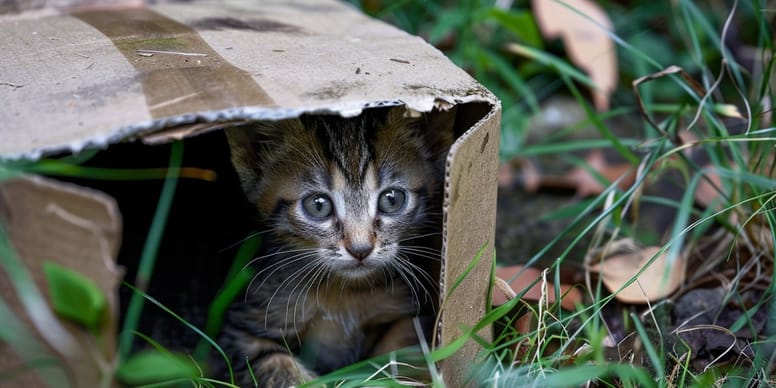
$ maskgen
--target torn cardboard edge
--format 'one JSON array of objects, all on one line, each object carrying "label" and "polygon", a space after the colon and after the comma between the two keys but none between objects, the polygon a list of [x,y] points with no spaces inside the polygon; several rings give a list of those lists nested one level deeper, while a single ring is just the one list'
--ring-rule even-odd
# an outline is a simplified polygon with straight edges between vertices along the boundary
[{"label": "torn cardboard edge", "polygon": [[[147,144],[160,144],[206,133],[215,130],[220,130],[233,126],[237,126],[256,121],[276,121],[297,118],[305,114],[336,115],[347,118],[358,116],[366,109],[382,107],[395,107],[404,106],[409,112],[428,113],[435,109],[440,110],[448,110],[455,106],[471,103],[487,103],[492,105],[495,101],[477,96],[468,96],[464,98],[457,98],[453,101],[446,101],[438,97],[418,100],[415,104],[409,104],[401,100],[382,101],[358,104],[351,107],[346,106],[320,107],[308,109],[287,110],[267,108],[241,108],[225,111],[203,112],[144,123],[118,131],[133,134],[128,139],[139,139]],[[116,142],[109,139],[105,144],[94,144],[93,146],[103,147]]]},{"label": "torn cardboard edge", "polygon": [[90,149],[107,149],[110,145],[126,141],[140,140],[148,144],[160,144],[202,134],[253,121],[276,121],[297,118],[304,114],[339,115],[343,117],[356,117],[365,109],[394,106],[404,106],[411,111],[427,113],[436,108],[445,110],[455,106],[471,103],[486,103],[492,106],[495,102],[495,98],[485,98],[479,94],[445,101],[443,97],[423,98],[408,102],[401,100],[382,101],[339,106],[319,107],[304,109],[288,109],[253,107],[247,107],[205,112],[194,112],[176,116],[142,122],[115,129],[110,134],[89,138],[79,142],[39,147],[20,153],[0,154],[0,161],[5,160],[10,161],[22,159],[29,160],[37,160],[45,156],[65,153],[74,154]]},{"label": "torn cardboard edge", "polygon": [[266,1],[259,4],[244,0],[228,0],[216,2],[164,3],[147,7],[80,9],[69,14],[25,13],[0,18],[0,66],[4,75],[0,89],[0,100],[12,102],[0,106],[6,129],[0,131],[0,159],[37,159],[46,155],[96,148],[170,128],[210,122],[219,123],[248,120],[277,120],[293,118],[305,113],[353,116],[370,107],[402,105],[419,112],[429,112],[435,107],[482,102],[494,104],[495,97],[433,47],[414,36],[364,16],[347,4],[307,0],[288,4],[282,0]]}]

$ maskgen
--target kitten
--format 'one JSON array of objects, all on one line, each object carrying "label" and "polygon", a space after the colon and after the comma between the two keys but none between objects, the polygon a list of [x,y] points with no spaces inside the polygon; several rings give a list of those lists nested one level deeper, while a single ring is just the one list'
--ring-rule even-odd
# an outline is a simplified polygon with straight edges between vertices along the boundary
[{"label": "kitten", "polygon": [[419,316],[429,338],[437,299],[436,278],[440,264],[441,208],[445,157],[453,140],[454,111],[429,113],[418,118],[406,118],[404,108],[367,109],[360,117],[348,119],[332,116],[303,116],[299,119],[258,123],[249,128],[232,128],[227,131],[233,162],[248,198],[269,230],[270,252],[252,261],[258,273],[248,287],[245,300],[236,301],[227,314],[220,341],[231,358],[240,386],[254,386],[254,376],[260,387],[284,387],[295,385],[357,361],[419,343],[412,319]]}]

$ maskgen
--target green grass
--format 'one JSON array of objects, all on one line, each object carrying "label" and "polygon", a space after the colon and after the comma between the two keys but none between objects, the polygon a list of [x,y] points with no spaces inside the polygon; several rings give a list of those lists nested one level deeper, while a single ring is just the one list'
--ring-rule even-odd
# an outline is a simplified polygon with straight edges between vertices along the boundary
[{"label": "green grass", "polygon": [[[691,363],[693,349],[677,335],[694,329],[669,327],[663,303],[623,309],[595,276],[576,286],[586,291],[587,299],[573,311],[563,311],[560,305],[522,301],[522,293],[503,306],[491,309],[475,327],[465,329],[458,342],[420,353],[425,356],[406,364],[389,356],[363,362],[323,377],[317,382],[360,387],[368,381],[377,386],[396,386],[391,370],[404,368],[409,375],[415,367],[429,367],[455,353],[467,339],[482,344],[481,361],[470,378],[484,386],[573,386],[593,381],[602,386],[663,387],[700,387],[723,383],[736,386],[775,380],[769,369],[776,353],[776,304],[773,297],[773,256],[776,190],[774,150],[776,130],[770,118],[774,99],[773,21],[776,10],[772,2],[697,2],[599,1],[614,21],[621,83],[612,95],[612,110],[599,113],[592,108],[587,90],[591,80],[568,61],[560,43],[541,39],[527,1],[516,1],[510,9],[497,8],[492,1],[466,0],[453,7],[441,1],[364,2],[364,10],[442,47],[448,56],[496,94],[504,103],[501,159],[545,157],[573,162],[581,159],[568,153],[602,149],[612,150],[637,171],[634,185],[624,190],[611,185],[599,195],[547,214],[547,219],[567,218],[567,228],[525,260],[527,266],[550,262],[546,277],[558,289],[563,271],[576,265],[574,255],[619,237],[644,238],[635,211],[644,203],[661,203],[676,208],[672,224],[659,239],[663,250],[673,257],[708,245],[710,237],[722,245],[700,270],[710,272],[738,269],[724,279],[729,289],[724,298],[746,306],[746,313],[719,331],[750,331],[750,352],[729,365],[712,362],[699,369]],[[205,386],[230,386],[207,378],[196,366],[156,345],[157,355],[134,359],[129,353],[144,300],[179,318],[181,326],[196,332],[203,339],[194,359],[201,360],[209,347],[220,351],[212,340],[227,300],[234,296],[234,289],[226,287],[210,311],[208,328],[196,328],[141,290],[153,273],[153,262],[177,176],[208,179],[205,171],[180,168],[180,148],[175,148],[168,168],[152,170],[105,170],[78,166],[94,153],[64,159],[0,165],[0,179],[27,173],[119,180],[163,179],[167,182],[149,235],[131,309],[126,318],[120,344],[123,372],[138,378],[149,360],[166,365],[177,374],[151,376],[152,381],[183,382]],[[12,320],[0,330],[0,337],[14,347],[46,382],[60,381],[62,369],[22,323]],[[585,115],[583,120],[529,143],[532,119],[542,114],[543,104],[549,97],[560,95],[575,101]],[[14,274],[13,283],[29,308],[41,305],[41,295],[20,265],[0,227],[0,247],[3,271]],[[618,359],[604,343],[609,329],[605,318],[620,313],[634,358]],[[675,171],[685,192],[671,200],[645,191],[646,184]],[[693,192],[715,175],[721,194],[715,206],[696,207]],[[736,39],[730,43],[758,52],[750,69],[723,43],[725,34]],[[683,69],[687,77],[678,72],[633,86],[633,81],[674,65]],[[485,341],[476,334],[495,323],[503,327],[494,341]],[[739,300],[743,290],[753,287],[763,288],[759,300]],[[531,318],[530,331],[517,331],[512,323],[520,316]],[[767,311],[767,329],[756,328],[754,315],[757,310]],[[710,161],[702,165],[684,153],[690,149]],[[697,140],[688,144],[677,135],[682,132],[693,133]],[[729,106],[736,106],[745,120],[730,118]],[[572,136],[591,129],[596,136],[578,140]],[[557,257],[546,257],[552,248],[565,243]],[[1,316],[11,316],[6,301],[0,301]],[[433,372],[430,386],[442,386],[441,377]],[[629,124],[630,135],[621,135],[616,125]],[[735,27],[735,36],[724,26],[729,17]],[[18,371],[2,371],[1,381]]]},{"label": "green grass", "polygon": [[[441,43],[450,57],[501,98],[504,106],[501,157],[557,157],[568,160],[567,152],[611,148],[640,172],[633,187],[624,191],[613,187],[567,211],[560,209],[548,217],[572,215],[565,230],[526,262],[537,265],[554,244],[568,243],[551,268],[550,280],[558,284],[562,267],[573,264],[572,251],[589,249],[587,240],[603,241],[638,231],[632,212],[642,203],[660,203],[676,207],[674,221],[662,240],[664,250],[675,256],[701,242],[720,226],[730,238],[715,264],[720,268],[739,259],[739,266],[751,268],[753,261],[766,268],[758,284],[766,289],[749,314],[759,307],[770,309],[769,322],[776,322],[776,304],[771,302],[773,253],[761,239],[742,251],[741,238],[763,224],[767,232],[760,238],[773,241],[773,200],[776,195],[772,157],[776,128],[768,120],[774,95],[772,24],[775,8],[771,2],[703,3],[688,1],[666,2],[599,2],[614,21],[620,71],[620,87],[614,92],[611,112],[594,112],[584,90],[590,81],[570,64],[558,42],[536,42],[528,3],[518,1],[510,10],[497,9],[493,2],[471,0],[454,7],[438,2],[400,2],[385,8],[368,8],[374,15],[427,38],[432,43]],[[769,381],[766,365],[773,355],[773,333],[762,331],[752,345],[756,350],[751,364],[711,365],[703,372],[694,371],[685,357],[666,347],[663,322],[647,309],[646,315],[628,315],[631,331],[642,343],[644,363],[636,366],[605,360],[601,337],[605,307],[615,301],[600,283],[589,284],[590,300],[576,312],[562,312],[558,306],[524,306],[522,310],[540,324],[534,332],[506,332],[484,351],[497,362],[484,364],[475,376],[488,384],[535,381],[536,385],[574,385],[597,379],[599,383],[630,386],[703,386],[724,381],[734,385],[749,381]],[[575,99],[588,118],[536,143],[526,143],[532,117],[541,114],[541,102],[550,95],[565,95]],[[668,172],[668,165],[681,176],[685,194],[674,200],[643,192],[643,186]],[[694,189],[712,176],[721,177],[716,185],[721,191],[716,207],[695,208]],[[732,30],[724,26],[729,17],[736,34],[728,44],[759,51],[750,70],[722,43]],[[632,81],[674,65],[685,72],[666,75],[631,87]],[[615,134],[616,118],[627,118],[633,128],[630,138]],[[589,126],[599,134],[597,138],[562,140]],[[750,315],[743,314],[729,330],[753,329]],[[711,161],[703,166],[682,152],[691,149]],[[738,298],[736,290],[745,282],[735,277],[726,299]],[[688,145],[679,139],[680,130],[693,133],[698,140]],[[580,229],[584,230],[569,242],[561,235]],[[731,107],[736,107],[745,120],[733,120]],[[734,212],[742,221],[734,224],[727,219]],[[489,314],[511,316],[497,308]],[[508,346],[519,344],[521,348],[516,354]]]}]

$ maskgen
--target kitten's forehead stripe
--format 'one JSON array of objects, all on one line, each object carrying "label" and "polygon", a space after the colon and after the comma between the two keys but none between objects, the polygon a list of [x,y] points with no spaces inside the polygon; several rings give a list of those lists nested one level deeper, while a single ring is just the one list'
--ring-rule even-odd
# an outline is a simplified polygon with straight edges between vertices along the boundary
[{"label": "kitten's forehead stripe", "polygon": [[355,185],[362,185],[369,167],[374,160],[374,137],[380,123],[375,120],[367,120],[363,118],[356,120],[340,118],[329,118],[325,120],[321,118],[309,118],[306,124],[315,134],[322,147],[325,158],[332,161],[337,168],[344,174],[348,182]]}]

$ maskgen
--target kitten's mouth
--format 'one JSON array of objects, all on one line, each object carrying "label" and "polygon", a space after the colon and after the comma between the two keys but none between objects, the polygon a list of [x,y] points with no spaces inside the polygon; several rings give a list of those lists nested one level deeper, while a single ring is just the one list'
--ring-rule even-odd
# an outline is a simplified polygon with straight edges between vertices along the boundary
[{"label": "kitten's mouth", "polygon": [[352,279],[360,279],[373,274],[377,272],[380,267],[377,260],[368,258],[362,260],[352,259],[344,260],[337,265],[337,273],[345,278]]}]

